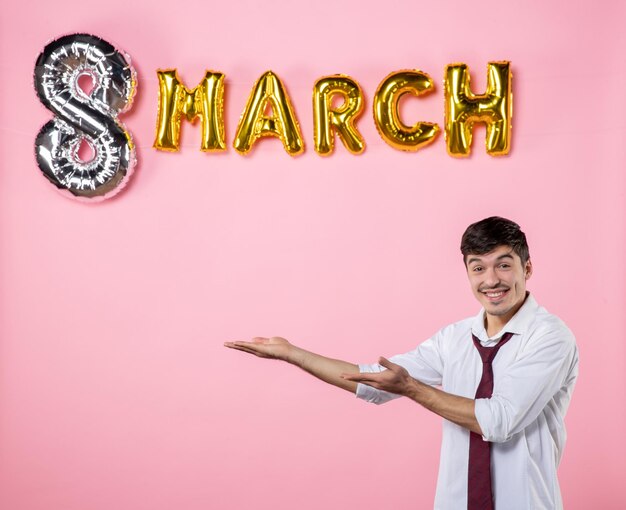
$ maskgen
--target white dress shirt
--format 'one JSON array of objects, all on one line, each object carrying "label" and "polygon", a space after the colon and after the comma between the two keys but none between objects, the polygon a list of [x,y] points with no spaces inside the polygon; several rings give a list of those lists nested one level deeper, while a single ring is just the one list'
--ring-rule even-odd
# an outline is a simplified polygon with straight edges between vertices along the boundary
[{"label": "white dress shirt", "polygon": [[[447,326],[412,351],[392,357],[391,361],[405,367],[412,377],[430,385],[439,386],[446,392],[473,399],[482,375],[482,361],[470,335],[475,334],[483,346],[494,346],[506,331],[514,335],[500,350],[493,361],[494,387],[492,398],[475,400],[475,414],[482,431],[484,440],[492,442],[491,457],[492,483],[496,510],[522,510],[562,509],[562,503],[557,476],[557,469],[566,439],[564,420],[578,372],[578,353],[573,334],[560,319],[538,306],[532,295],[528,295],[524,304],[517,313],[497,335],[488,338],[484,325],[484,308],[476,316]],[[467,507],[467,493],[469,450],[469,430],[444,419],[440,464],[435,504],[436,510],[461,510]],[[381,404],[399,396],[359,383],[356,396],[372,403]],[[375,365],[360,365],[361,372],[379,372],[385,368]]]}]

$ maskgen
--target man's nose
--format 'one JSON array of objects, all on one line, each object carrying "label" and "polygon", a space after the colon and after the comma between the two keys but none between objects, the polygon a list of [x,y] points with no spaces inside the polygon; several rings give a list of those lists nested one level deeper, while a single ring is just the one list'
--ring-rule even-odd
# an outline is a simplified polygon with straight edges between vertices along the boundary
[{"label": "man's nose", "polygon": [[496,287],[500,282],[499,276],[494,268],[487,268],[484,274],[484,284],[489,287]]}]

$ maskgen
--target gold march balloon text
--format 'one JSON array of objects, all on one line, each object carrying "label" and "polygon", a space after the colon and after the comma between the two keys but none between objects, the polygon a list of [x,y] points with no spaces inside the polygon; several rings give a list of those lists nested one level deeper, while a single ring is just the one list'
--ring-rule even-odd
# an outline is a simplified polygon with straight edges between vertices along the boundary
[{"label": "gold march balloon text", "polygon": [[[99,37],[89,34],[71,34],[49,42],[37,58],[34,75],[35,89],[41,102],[54,117],[41,128],[35,142],[37,163],[44,176],[65,195],[82,201],[98,201],[114,196],[127,184],[136,163],[135,147],[131,134],[117,117],[131,108],[139,83],[129,55]],[[444,73],[445,135],[448,154],[461,157],[470,155],[474,123],[485,123],[487,127],[486,150],[489,155],[507,155],[511,145],[512,96],[510,62],[488,62],[486,92],[481,95],[472,94],[468,67],[464,64],[449,64]],[[204,151],[225,151],[224,105],[225,77],[223,73],[208,71],[202,81],[193,89],[187,88],[174,70],[157,70],[159,85],[158,113],[154,147],[159,150],[179,151],[182,118],[192,122],[200,118],[202,126],[200,149]],[[304,152],[304,143],[297,118],[285,86],[277,75],[268,70],[254,85],[235,132],[233,148],[241,154],[248,154],[260,137],[277,137],[288,154],[296,155]],[[322,157],[333,153],[337,136],[351,154],[362,154],[366,144],[356,125],[364,111],[363,93],[357,80],[340,74],[318,78],[313,87],[314,149]],[[416,151],[432,143],[441,129],[436,123],[422,122],[407,126],[400,117],[399,103],[403,95],[423,96],[434,91],[434,83],[429,75],[417,69],[393,72],[383,79],[374,94],[373,116],[376,127],[383,140],[396,150]],[[88,92],[78,83],[83,78],[89,79],[94,87]],[[86,145],[91,149],[92,156],[84,159],[80,149]]]},{"label": "gold march balloon text", "polygon": [[[488,62],[488,80],[486,94],[476,95],[471,92],[468,67],[464,64],[451,64],[446,67],[444,88],[445,104],[445,135],[448,153],[453,156],[464,157],[470,154],[474,123],[481,122],[487,125],[486,150],[489,155],[504,155],[509,152],[511,143],[512,96],[510,62]],[[224,73],[208,71],[202,81],[193,89],[187,88],[173,69],[157,71],[159,83],[159,104],[154,147],[159,150],[178,151],[180,147],[181,122],[184,118],[192,122],[199,118],[202,126],[201,151],[226,151],[224,120]],[[271,71],[266,71],[254,85],[237,127],[233,143],[234,149],[241,154],[247,154],[259,138],[269,136],[280,138],[287,154],[294,156],[304,152],[304,143],[296,116],[287,91],[279,77]],[[363,111],[363,95],[360,86],[352,77],[342,75],[320,77],[313,86],[314,149],[324,157],[334,152],[334,143],[337,135],[349,153],[360,154],[365,150],[365,142],[356,124]],[[381,82],[374,95],[373,110],[374,121],[382,139],[393,148],[405,151],[416,151],[434,141],[441,130],[436,123],[418,122],[411,126],[405,125],[400,118],[399,101],[403,95],[408,94],[418,97],[434,91],[434,83],[429,75],[419,70],[402,70],[390,74]],[[338,106],[333,106],[336,95],[344,101]]]}]

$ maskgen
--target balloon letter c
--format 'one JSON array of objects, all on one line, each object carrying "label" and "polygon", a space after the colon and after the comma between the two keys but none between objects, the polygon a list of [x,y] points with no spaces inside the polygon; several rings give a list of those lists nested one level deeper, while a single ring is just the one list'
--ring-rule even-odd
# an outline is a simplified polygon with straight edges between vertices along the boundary
[{"label": "balloon letter c", "polygon": [[407,151],[415,151],[433,142],[438,134],[439,128],[437,124],[423,122],[419,122],[411,127],[404,125],[400,119],[398,108],[399,101],[402,96],[409,93],[417,97],[432,92],[435,86],[430,76],[418,70],[404,70],[390,74],[381,82],[374,96],[374,118],[378,131],[385,142],[394,148]]}]

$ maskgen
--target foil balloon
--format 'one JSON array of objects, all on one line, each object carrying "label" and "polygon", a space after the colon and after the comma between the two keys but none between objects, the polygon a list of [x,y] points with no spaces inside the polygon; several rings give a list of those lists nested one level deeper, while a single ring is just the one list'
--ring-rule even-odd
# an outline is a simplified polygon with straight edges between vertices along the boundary
[{"label": "foil balloon", "polygon": [[419,122],[411,126],[405,125],[400,118],[399,109],[399,101],[406,93],[418,97],[434,91],[434,83],[429,75],[418,70],[401,70],[388,75],[381,83],[376,91],[374,98],[374,118],[377,129],[383,140],[393,148],[406,151],[415,151],[433,142],[439,132],[439,125],[426,122]]},{"label": "foil balloon", "polygon": [[224,77],[222,73],[207,71],[204,78],[198,86],[190,90],[182,84],[176,70],[171,70],[157,71],[159,83],[159,103],[155,142],[154,147],[159,150],[178,151],[181,127],[181,120],[184,116],[187,120],[192,122],[200,117],[202,128],[202,134],[201,151],[222,151],[226,149],[225,142],[223,113],[224,107]]},{"label": "foil balloon", "polygon": [[[42,127],[36,138],[35,149],[37,162],[45,177],[67,196],[85,200],[102,200],[113,196],[124,187],[131,175],[136,162],[134,146],[130,134],[118,120],[118,115],[130,109],[137,85],[136,73],[130,62],[130,57],[115,48],[105,40],[90,34],[74,34],[61,37],[47,44],[37,59],[34,74],[35,88],[41,103],[56,116]],[[90,146],[94,154],[91,160],[85,161],[78,155],[84,142]],[[89,92],[85,92],[78,83],[81,78],[91,79],[94,88]]]},{"label": "foil balloon", "polygon": [[[320,78],[315,84],[313,92],[314,140],[315,150],[321,155],[330,155],[334,149],[334,132],[336,132],[347,150],[353,154],[361,154],[365,148],[365,142],[355,125],[356,118],[363,112],[363,95],[359,84],[348,76],[340,75],[334,75]],[[337,107],[333,107],[333,98],[338,95],[343,98],[343,103]]]},{"label": "foil balloon", "polygon": [[470,76],[466,64],[451,64],[446,67],[445,78],[445,130],[448,153],[453,156],[463,157],[470,155],[473,125],[477,122],[484,122],[487,126],[486,149],[490,155],[504,155],[509,153],[511,142],[512,118],[512,75],[509,62],[488,62],[488,79],[486,92],[482,95],[473,95],[470,89]]},{"label": "foil balloon", "polygon": [[[304,149],[304,144],[298,123],[295,116],[290,100],[281,81],[273,72],[269,71],[262,75],[255,84],[240,120],[233,144],[234,148],[241,154],[247,154],[253,145],[260,137],[269,136],[275,136],[281,140],[286,151],[293,156],[302,153]],[[266,112],[271,107],[271,113]]]}]

